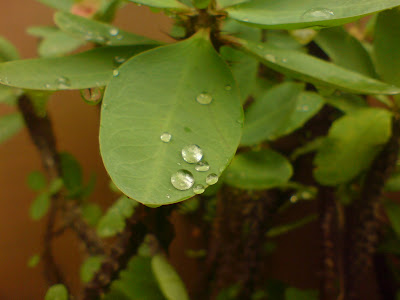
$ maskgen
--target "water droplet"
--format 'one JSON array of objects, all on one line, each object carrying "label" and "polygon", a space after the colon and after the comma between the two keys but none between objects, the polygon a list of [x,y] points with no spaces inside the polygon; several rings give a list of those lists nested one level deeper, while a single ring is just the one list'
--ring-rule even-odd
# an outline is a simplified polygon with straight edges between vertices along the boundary
[{"label": "water droplet", "polygon": [[71,84],[70,80],[66,77],[62,76],[63,77],[59,77],[56,82],[58,87],[58,88],[63,89],[69,88]]},{"label": "water droplet", "polygon": [[52,88],[51,87],[51,85],[47,83],[46,85],[45,83],[45,88],[48,89]]},{"label": "water droplet", "polygon": [[209,185],[213,185],[217,183],[219,178],[217,177],[219,176],[214,173],[210,174],[206,177],[206,183]]},{"label": "water droplet", "polygon": [[169,143],[171,141],[172,135],[170,133],[164,132],[165,133],[161,134],[160,138],[162,142],[167,143]]},{"label": "water droplet", "polygon": [[205,92],[206,93],[202,93],[197,96],[196,99],[197,102],[204,105],[210,104],[213,100],[212,94],[211,96],[210,94]]},{"label": "water droplet", "polygon": [[309,191],[302,191],[299,196],[301,199],[308,200],[312,199],[314,197],[313,193],[312,193]]},{"label": "water droplet", "polygon": [[186,170],[182,169],[180,170],[179,170],[171,176],[171,182],[174,187],[179,190],[184,191],[189,189],[193,186],[194,182],[194,179],[192,173]]},{"label": "water droplet", "polygon": [[297,196],[296,195],[292,195],[290,198],[290,202],[293,203],[295,203],[299,200]]},{"label": "water droplet", "polygon": [[198,184],[194,186],[193,191],[196,194],[202,194],[205,190],[204,186],[200,184]]},{"label": "water droplet", "polygon": [[102,99],[103,95],[103,91],[102,88],[96,87],[97,88],[93,88],[82,90],[80,91],[81,95],[81,96],[85,102],[91,105],[95,105],[99,103]]},{"label": "water droplet", "polygon": [[210,167],[208,163],[204,161],[201,161],[197,163],[195,167],[195,170],[201,172],[205,172],[209,170],[210,168]]},{"label": "water droplet", "polygon": [[115,77],[119,76],[119,70],[118,69],[114,69],[113,72],[113,77]]},{"label": "water droplet", "polygon": [[302,18],[303,20],[308,21],[327,20],[331,19],[334,17],[334,13],[332,10],[325,8],[312,8],[303,13]]},{"label": "water droplet", "polygon": [[274,63],[276,62],[276,60],[275,56],[274,56],[270,54],[266,54],[265,57],[268,61],[270,61]]},{"label": "water droplet", "polygon": [[250,20],[247,18],[243,18],[242,21],[247,22]]},{"label": "water droplet", "polygon": [[182,150],[182,156],[185,161],[189,163],[195,163],[199,162],[202,158],[203,157],[203,153],[202,149],[198,146],[193,144],[194,145],[189,145],[184,147]]},{"label": "water droplet", "polygon": [[282,60],[283,63],[286,63],[287,61],[286,57],[285,59],[284,57]]},{"label": "water droplet", "polygon": [[171,196],[170,195],[166,195],[166,198],[170,199]]},{"label": "water droplet", "polygon": [[232,86],[228,84],[228,85],[225,86],[225,90],[228,91],[232,90]]},{"label": "water droplet", "polygon": [[117,36],[119,33],[119,29],[117,28],[110,28],[109,33],[111,36]]},{"label": "water droplet", "polygon": [[309,110],[309,106],[307,105],[302,105],[302,107],[301,105],[299,109],[302,111],[308,111]]}]

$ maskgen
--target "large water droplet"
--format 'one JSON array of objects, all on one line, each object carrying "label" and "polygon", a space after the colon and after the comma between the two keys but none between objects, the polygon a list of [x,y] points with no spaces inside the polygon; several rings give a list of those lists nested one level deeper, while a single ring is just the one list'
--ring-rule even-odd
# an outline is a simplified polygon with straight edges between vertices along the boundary
[{"label": "large water droplet", "polygon": [[118,69],[114,69],[113,72],[113,77],[118,77],[119,75],[119,70]]},{"label": "large water droplet", "polygon": [[206,178],[206,183],[209,185],[213,185],[217,183],[219,178],[217,177],[219,176],[213,173],[211,174],[209,174]]},{"label": "large water droplet", "polygon": [[198,184],[194,186],[193,191],[196,194],[202,194],[205,190],[204,186],[200,184]]},{"label": "large water droplet", "polygon": [[308,21],[327,20],[331,19],[334,17],[334,13],[332,10],[325,8],[313,8],[308,10],[303,13],[302,18],[304,21]]},{"label": "large water droplet", "polygon": [[117,28],[110,28],[109,33],[111,36],[117,36],[119,33],[119,29]]},{"label": "large water droplet", "polygon": [[172,135],[169,133],[165,132],[163,133],[162,133],[160,137],[161,141],[165,143],[169,143],[171,141]]},{"label": "large water droplet", "polygon": [[182,169],[180,170],[179,170],[171,176],[171,182],[174,187],[179,190],[184,191],[189,189],[193,186],[194,182],[194,179],[192,173],[186,170]]},{"label": "large water droplet", "polygon": [[59,77],[56,81],[58,88],[63,89],[69,88],[71,85],[71,84],[70,80],[66,77],[62,76],[63,77]]},{"label": "large water droplet", "polygon": [[205,92],[200,94],[196,97],[196,101],[201,104],[205,105],[210,104],[213,100],[213,98],[211,94]]},{"label": "large water droplet", "polygon": [[209,170],[210,168],[209,164],[208,163],[204,161],[201,161],[197,163],[195,167],[195,170],[200,172],[204,172]]},{"label": "large water droplet", "polygon": [[92,88],[83,90],[80,91],[81,95],[81,96],[85,102],[91,105],[95,105],[99,103],[102,99],[103,95],[103,89],[98,87],[94,87],[96,88]]},{"label": "large water droplet", "polygon": [[193,144],[194,145],[189,145],[184,147],[182,150],[182,156],[185,161],[189,163],[195,163],[199,162],[202,158],[203,157],[203,153],[202,149],[198,146]]}]

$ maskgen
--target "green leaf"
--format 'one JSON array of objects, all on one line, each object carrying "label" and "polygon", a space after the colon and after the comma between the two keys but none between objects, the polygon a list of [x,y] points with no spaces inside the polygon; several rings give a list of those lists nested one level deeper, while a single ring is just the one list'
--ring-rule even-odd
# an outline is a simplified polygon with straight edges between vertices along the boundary
[{"label": "green leaf", "polygon": [[251,1],[249,0],[217,0],[218,5],[223,8],[226,7],[231,6],[242,3]]},{"label": "green leaf", "polygon": [[96,174],[92,174],[90,178],[88,183],[87,184],[82,190],[81,196],[85,198],[85,197],[89,197],[94,191],[96,186],[96,182],[97,178],[96,179]]},{"label": "green leaf", "polygon": [[19,90],[5,86],[0,84],[0,103],[2,103],[10,105],[15,105],[18,98],[19,93],[20,95],[20,90]]},{"label": "green leaf", "polygon": [[30,99],[34,107],[35,111],[36,114],[41,117],[45,117],[47,114],[47,105],[51,95],[52,95],[52,92],[46,91],[28,90],[24,92]]},{"label": "green leaf", "polygon": [[386,191],[390,191],[394,192],[396,191],[400,191],[400,172],[395,172],[389,179],[386,183],[385,185],[385,189]]},{"label": "green leaf", "polygon": [[346,94],[339,94],[341,95],[336,95],[330,96],[325,98],[325,102],[330,105],[338,109],[347,114],[350,114],[358,110],[367,108],[368,106],[367,102],[361,97],[356,95]]},{"label": "green leaf", "polygon": [[374,38],[374,60],[378,73],[383,80],[394,85],[400,84],[400,55],[399,51],[400,43],[400,37],[398,33],[400,29],[400,12],[399,7],[395,9],[389,10],[379,13],[376,23]]},{"label": "green leaf", "polygon": [[316,28],[336,26],[351,22],[366,15],[394,7],[399,5],[399,0],[366,0],[362,1],[356,0],[338,0],[334,1],[328,0],[305,0],[301,1],[285,0],[276,1],[254,0],[246,3],[240,4],[226,9],[230,17],[247,24],[263,28],[295,29],[300,28],[316,27]]},{"label": "green leaf", "polygon": [[[202,32],[188,40],[149,51],[132,59],[120,68],[120,76],[116,77],[108,86],[103,100],[100,131],[100,142],[101,152],[107,171],[118,188],[128,196],[147,205],[161,205],[178,202],[195,195],[192,189],[183,191],[174,188],[171,182],[171,176],[181,169],[191,172],[196,183],[206,186],[206,177],[211,174],[219,176],[232,158],[237,148],[241,133],[242,111],[239,94],[230,70],[215,51],[209,41],[203,37]],[[188,164],[182,158],[181,153],[183,148],[190,145],[197,145],[202,149],[205,161],[210,165],[210,172],[197,172],[194,164]],[[172,134],[170,142],[162,142],[160,136],[164,133]],[[210,104],[200,104],[196,99],[212,100]]]},{"label": "green leaf", "polygon": [[178,0],[128,0],[135,3],[141,4],[152,7],[164,8],[177,9],[187,9],[188,7],[182,3],[177,1]]},{"label": "green leaf", "polygon": [[30,27],[27,29],[27,33],[33,36],[43,38],[53,33],[55,33],[59,31],[56,27],[52,26],[32,26],[34,27]]},{"label": "green leaf", "polygon": [[130,260],[127,269],[120,273],[120,279],[114,281],[111,287],[111,292],[105,296],[104,300],[165,300],[158,286],[156,279],[155,279],[151,269],[151,257],[146,257],[136,256]]},{"label": "green leaf", "polygon": [[55,14],[54,20],[58,27],[65,32],[76,38],[104,45],[130,45],[159,44],[161,43],[129,32],[124,31],[106,23],[99,22],[94,20],[63,12],[59,12]]},{"label": "green leaf", "polygon": [[252,151],[237,155],[229,166],[224,175],[224,181],[229,185],[239,188],[253,190],[268,189],[282,185],[286,183],[292,175],[292,166],[285,157],[274,151],[268,149],[256,152]]},{"label": "green leaf", "polygon": [[82,205],[82,213],[83,217],[87,223],[91,226],[96,226],[100,220],[102,216],[102,211],[98,204],[91,203],[86,203]]},{"label": "green leaf", "polygon": [[221,290],[218,294],[216,300],[234,300],[238,299],[239,294],[242,288],[240,284],[235,284]]},{"label": "green leaf", "polygon": [[302,290],[291,287],[289,288],[287,288],[285,292],[285,300],[317,300],[318,298],[318,292],[314,290]]},{"label": "green leaf", "polygon": [[82,283],[86,283],[90,282],[95,274],[100,268],[105,257],[101,256],[91,256],[93,257],[88,257],[82,264],[80,270],[80,276]]},{"label": "green leaf", "polygon": [[50,206],[50,196],[47,192],[43,192],[36,197],[31,205],[30,210],[30,216],[33,220],[37,220],[41,219],[44,215],[46,215]]},{"label": "green leaf", "polygon": [[20,131],[23,127],[24,126],[24,122],[22,117],[21,114],[17,113],[13,113],[6,115],[0,116],[0,144],[4,142]]},{"label": "green leaf", "polygon": [[321,30],[314,39],[314,40],[318,45],[331,59],[336,65],[343,67],[370,77],[377,77],[371,57],[360,41],[351,35],[342,27],[335,27]]},{"label": "green leaf", "polygon": [[47,185],[47,181],[45,177],[42,172],[38,171],[33,171],[28,175],[27,182],[28,185],[32,190],[37,191],[43,190],[46,186]]},{"label": "green leaf", "polygon": [[64,185],[64,183],[62,179],[60,178],[55,178],[50,184],[48,188],[48,191],[50,195],[53,195],[57,193],[61,190]]},{"label": "green leaf", "polygon": [[43,4],[58,10],[65,11],[69,11],[72,6],[73,5],[75,0],[37,0],[37,1],[42,3]]},{"label": "green leaf", "polygon": [[86,41],[83,41],[69,35],[62,31],[58,30],[57,31],[50,33],[44,37],[39,46],[38,52],[41,57],[53,57],[62,56],[72,52],[86,44]]},{"label": "green leaf", "polygon": [[69,298],[67,289],[64,285],[60,284],[56,284],[56,285],[51,286],[48,290],[45,297],[45,300],[68,300]]},{"label": "green leaf", "polygon": [[358,94],[396,94],[400,93],[400,88],[384,83],[358,73],[345,69],[334,64],[295,50],[277,48],[267,44],[259,44],[249,41],[237,40],[242,46],[236,45],[242,51],[252,54],[268,67],[283,74],[318,85],[333,87],[338,89],[352,92]]},{"label": "green leaf", "polygon": [[6,39],[0,36],[0,62],[15,60],[19,59],[19,54],[16,48],[15,48],[13,44],[12,44]]},{"label": "green leaf", "polygon": [[125,196],[121,196],[107,211],[105,215],[99,220],[97,227],[97,231],[100,237],[104,238],[113,236],[118,233],[122,232],[125,227],[125,220],[131,216],[134,212],[134,209],[138,206],[138,202],[135,201]]},{"label": "green leaf", "polygon": [[375,156],[391,136],[391,113],[383,109],[367,108],[356,111],[337,120],[333,123],[328,135],[323,144],[319,149],[314,162],[316,168],[314,171],[314,175],[318,182],[324,185],[336,185],[350,181],[367,168],[370,164]]},{"label": "green leaf", "polygon": [[296,110],[297,99],[304,86],[301,84],[287,82],[268,90],[261,98],[256,100],[247,110],[245,116],[245,121],[241,143],[243,145],[251,145],[256,144],[271,137],[276,135],[275,133],[281,129],[289,121],[291,114]]},{"label": "green leaf", "polygon": [[65,186],[69,192],[69,197],[74,197],[78,195],[81,191],[83,186],[83,178],[82,169],[80,164],[77,160],[72,154],[65,152],[60,154],[61,169],[63,180]]},{"label": "green leaf", "polygon": [[0,83],[7,85],[26,89],[45,90],[61,90],[84,89],[99,86],[105,86],[113,77],[113,71],[117,66],[115,59],[119,61],[123,58],[126,60],[132,56],[149,49],[152,46],[113,46],[109,47],[104,47],[65,57],[59,58],[44,58],[23,60],[8,62],[0,64]]},{"label": "green leaf", "polygon": [[266,235],[269,239],[270,238],[276,237],[294,230],[304,226],[316,220],[317,220],[318,216],[314,214],[305,217],[301,219],[294,222],[278,226],[273,227],[269,230],[268,231]]},{"label": "green leaf", "polygon": [[151,263],[153,273],[157,281],[162,292],[167,300],[189,300],[189,297],[183,282],[173,267],[169,263],[164,256],[158,254],[153,257]]},{"label": "green leaf", "polygon": [[211,1],[212,0],[193,0],[193,2],[196,8],[203,9],[207,8]]},{"label": "green leaf", "polygon": [[28,266],[29,268],[33,268],[37,266],[39,263],[41,258],[39,254],[36,254],[34,255],[30,258],[28,262]]},{"label": "green leaf", "polygon": [[393,229],[395,233],[399,236],[400,236],[400,205],[391,201],[385,201],[384,203],[384,207],[387,215],[389,219]]},{"label": "green leaf", "polygon": [[311,153],[316,151],[323,145],[325,138],[324,136],[320,136],[322,137],[318,137],[308,142],[300,147],[295,149],[291,155],[290,159],[293,161],[294,161],[300,156]]}]

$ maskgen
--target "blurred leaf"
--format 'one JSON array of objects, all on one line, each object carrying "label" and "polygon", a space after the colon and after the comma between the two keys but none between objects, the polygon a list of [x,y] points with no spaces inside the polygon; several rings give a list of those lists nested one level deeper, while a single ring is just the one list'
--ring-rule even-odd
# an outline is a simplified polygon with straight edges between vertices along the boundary
[{"label": "blurred leaf", "polygon": [[367,108],[358,110],[335,121],[332,125],[328,135],[323,144],[318,150],[314,163],[317,167],[314,171],[314,176],[318,182],[324,185],[334,185],[349,182],[361,172],[368,168],[375,156],[389,139],[391,135],[391,113],[386,110],[374,108]]},{"label": "blurred leaf", "polygon": [[143,51],[148,50],[151,46],[114,46],[98,48],[78,54],[60,58],[45,58],[14,61],[0,64],[0,83],[7,85],[26,89],[43,90],[65,90],[82,89],[100,86],[105,86],[113,77],[113,72],[117,66],[115,60],[126,59]]},{"label": "blurred leaf", "polygon": [[91,226],[96,226],[100,220],[102,216],[103,213],[99,205],[98,205],[94,203],[84,203],[81,208],[82,210],[82,214],[85,221]]},{"label": "blurred leaf", "polygon": [[11,42],[4,38],[0,36],[0,62],[4,62],[8,61],[15,60],[19,59],[20,56],[17,50],[13,44]]},{"label": "blurred leaf", "polygon": [[198,198],[196,197],[189,199],[179,204],[178,208],[178,212],[182,214],[191,214],[197,211],[200,207],[200,202]]},{"label": "blurred leaf", "polygon": [[58,27],[66,33],[81,40],[91,41],[92,42],[103,45],[128,45],[161,44],[159,42],[119,29],[109,24],[101,22],[64,12],[59,12],[55,14],[54,20]]},{"label": "blurred leaf", "polygon": [[196,8],[203,9],[207,8],[209,4],[212,1],[210,0],[193,0],[193,2]]},{"label": "blurred leaf", "polygon": [[217,297],[216,300],[237,300],[238,298],[238,296],[241,290],[241,286],[238,284],[234,284],[236,285],[232,285],[223,289],[219,292]]},{"label": "blurred leaf", "polygon": [[94,191],[96,186],[96,181],[97,179],[96,174],[91,174],[89,181],[85,187],[83,187],[81,194],[82,197],[85,198],[89,197]]},{"label": "blurred leaf", "polygon": [[0,84],[0,103],[2,103],[10,105],[15,105],[18,98],[19,90],[5,86]]},{"label": "blurred leaf", "polygon": [[387,239],[380,244],[378,250],[380,252],[395,254],[395,255],[400,256],[400,240],[396,238],[390,238],[392,239]]},{"label": "blurred leaf", "polygon": [[50,197],[48,193],[47,192],[43,192],[36,197],[31,205],[30,210],[30,215],[33,220],[37,220],[41,219],[44,215],[46,215],[50,206]]},{"label": "blurred leaf", "polygon": [[82,263],[80,271],[80,276],[82,283],[86,283],[90,282],[95,274],[100,268],[105,257],[101,256],[92,256],[90,257],[89,257]]},{"label": "blurred leaf", "polygon": [[389,219],[393,229],[400,238],[400,205],[391,201],[385,201],[384,204],[385,211]]},{"label": "blurred leaf", "polygon": [[395,172],[389,179],[386,183],[385,186],[385,190],[391,192],[400,191],[400,172]]},{"label": "blurred leaf", "polygon": [[334,64],[304,53],[294,50],[278,48],[265,43],[259,44],[250,41],[236,40],[241,46],[236,45],[241,50],[254,56],[267,66],[274,70],[295,78],[321,86],[325,86],[360,94],[396,94],[400,93],[400,88],[384,83],[358,73],[345,69]]},{"label": "blurred leaf", "polygon": [[293,161],[297,159],[300,156],[316,151],[323,145],[325,138],[323,135],[322,137],[318,137],[308,142],[300,147],[296,148],[293,152],[290,157]]},{"label": "blurred leaf", "polygon": [[0,116],[0,144],[4,142],[20,131],[24,126],[24,122],[22,117],[21,114],[17,113],[14,113],[6,115]]},{"label": "blurred leaf", "polygon": [[50,33],[44,37],[39,46],[38,50],[39,56],[44,57],[54,57],[63,56],[76,50],[86,44],[86,42],[75,38],[69,35],[62,31],[58,30],[57,31]]},{"label": "blurred leaf", "polygon": [[152,7],[166,8],[175,9],[187,9],[188,7],[182,3],[177,1],[178,0],[130,0],[128,1],[145,5]]},{"label": "blurred leaf", "polygon": [[361,42],[351,35],[341,26],[320,30],[314,40],[323,51],[331,58],[334,63],[347,69],[349,69],[367,76],[376,78],[377,77],[372,60],[368,53],[361,43]]},{"label": "blurred leaf", "polygon": [[69,298],[67,289],[64,285],[60,284],[56,284],[56,285],[51,286],[48,290],[45,297],[45,300],[68,300]]},{"label": "blurred leaf", "polygon": [[302,290],[291,287],[289,288],[287,288],[285,292],[285,300],[318,300],[318,292],[314,290]]},{"label": "blurred leaf", "polygon": [[351,22],[363,16],[400,5],[397,0],[381,0],[377,1],[373,0],[366,1],[352,0],[338,0],[334,1],[328,0],[316,0],[302,1],[282,0],[278,1],[253,0],[226,9],[230,17],[249,25],[256,26],[263,28],[269,28],[290,29],[316,27],[316,28],[337,26],[343,24]]},{"label": "blurred leaf", "polygon": [[48,190],[50,195],[53,195],[57,193],[61,190],[64,185],[62,178],[55,178],[50,184]]},{"label": "blurred leaf", "polygon": [[315,214],[304,217],[304,218],[301,219],[294,222],[278,226],[273,227],[269,230],[268,231],[266,235],[269,238],[273,238],[278,236],[281,235],[289,233],[289,232],[299,228],[312,222],[316,220],[317,220],[318,216]]},{"label": "blurred leaf", "polygon": [[53,33],[59,32],[58,28],[57,28],[53,26],[32,26],[34,27],[30,27],[27,29],[27,33],[33,36],[43,38]]},{"label": "blurred leaf", "polygon": [[238,4],[246,2],[248,2],[251,0],[217,0],[218,5],[223,8],[224,7],[232,6]]},{"label": "blurred leaf", "polygon": [[286,183],[292,175],[292,167],[288,160],[277,152],[268,149],[256,152],[252,151],[236,155],[231,164],[225,172],[224,175],[224,181],[229,185],[243,189],[256,190],[273,188]]},{"label": "blurred leaf", "polygon": [[26,90],[28,91],[25,91],[26,94],[30,99],[34,107],[35,111],[36,114],[41,117],[45,117],[47,113],[47,105],[51,95],[52,95],[52,92],[46,91]]},{"label": "blurred leaf", "polygon": [[30,188],[35,191],[39,191],[44,189],[47,185],[47,181],[45,176],[44,176],[42,172],[38,171],[31,171],[33,172],[29,173],[27,180],[27,183]]},{"label": "blurred leaf", "polygon": [[189,300],[189,297],[183,282],[173,267],[169,263],[164,256],[157,254],[152,259],[151,264],[153,273],[156,279],[163,294],[167,300]]},{"label": "blurred leaf", "polygon": [[325,97],[325,102],[330,105],[338,109],[347,114],[350,114],[358,110],[363,109],[368,107],[368,105],[366,101],[361,97],[356,95],[346,94],[341,94],[339,95],[335,95],[327,97]]},{"label": "blurred leaf", "polygon": [[270,45],[274,46],[278,48],[288,49],[299,50],[304,46],[291,35],[286,31],[282,30],[269,30],[268,32],[267,30],[267,35],[266,39]]},{"label": "blurred leaf", "polygon": [[82,169],[80,164],[77,160],[72,154],[65,152],[60,153],[60,158],[61,168],[63,179],[64,184],[67,189],[69,193],[69,197],[75,197],[79,195],[82,190],[83,184],[83,178]]},{"label": "blurred leaf", "polygon": [[39,263],[41,258],[39,254],[36,254],[34,255],[30,258],[28,262],[28,266],[29,268],[33,268],[37,266]]}]

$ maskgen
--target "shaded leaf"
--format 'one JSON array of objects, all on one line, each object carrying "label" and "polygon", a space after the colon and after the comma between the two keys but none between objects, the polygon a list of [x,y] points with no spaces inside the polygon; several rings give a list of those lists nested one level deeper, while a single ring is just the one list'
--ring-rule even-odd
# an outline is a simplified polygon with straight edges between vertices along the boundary
[{"label": "shaded leaf", "polygon": [[15,60],[19,59],[19,54],[16,48],[15,47],[11,42],[4,38],[0,36],[0,62]]},{"label": "shaded leaf", "polygon": [[[132,59],[120,68],[120,75],[112,80],[107,89],[103,100],[100,131],[100,147],[104,163],[109,174],[118,188],[128,196],[147,205],[161,205],[178,202],[188,198],[195,194],[190,187],[184,191],[174,188],[171,182],[171,176],[181,169],[191,172],[197,184],[206,185],[206,177],[214,172],[218,177],[232,158],[237,148],[241,133],[242,111],[239,94],[230,71],[204,35],[200,32],[188,40],[149,51]],[[194,164],[189,164],[184,161],[181,154],[183,148],[190,145],[197,145],[202,149],[205,160],[210,164],[210,172],[197,172]],[[172,134],[170,142],[163,142],[159,137],[164,133]],[[211,100],[211,104],[201,104],[195,99]]]},{"label": "shaded leaf", "polygon": [[385,211],[389,219],[393,229],[395,233],[399,236],[400,236],[400,205],[391,201],[385,201],[384,204]]},{"label": "shaded leaf", "polygon": [[325,98],[325,102],[330,105],[338,109],[347,114],[350,114],[358,110],[363,109],[368,107],[367,103],[363,98],[356,95],[346,94],[339,94],[341,95],[336,95],[330,96]]},{"label": "shaded leaf", "polygon": [[285,157],[274,151],[270,150],[263,150],[256,152],[247,152],[236,156],[224,174],[224,182],[232,186],[244,189],[256,190],[273,188],[286,183],[292,175],[292,166]]},{"label": "shaded leaf", "polygon": [[17,113],[13,113],[6,115],[0,116],[0,144],[4,142],[20,131],[23,127],[24,126],[24,122],[22,117],[21,114]]},{"label": "shaded leaf", "polygon": [[86,283],[90,282],[94,275],[100,268],[104,258],[103,256],[91,256],[86,259],[82,264],[80,270],[80,276],[82,283]]},{"label": "shaded leaf", "polygon": [[50,206],[50,197],[48,193],[44,192],[44,193],[39,194],[34,200],[31,206],[30,211],[30,215],[33,220],[37,220],[41,219],[44,215],[46,215]]},{"label": "shaded leaf", "polygon": [[96,226],[101,218],[102,216],[102,211],[99,205],[98,205],[94,203],[86,203],[82,205],[82,215],[86,222],[91,226]]},{"label": "shaded leaf", "polygon": [[48,290],[45,297],[45,300],[67,300],[69,299],[68,294],[68,292],[65,286],[61,284],[57,284],[52,286],[48,289]]},{"label": "shaded leaf", "polygon": [[56,194],[57,193],[61,190],[64,185],[64,183],[62,179],[60,178],[55,178],[50,184],[48,188],[49,194],[52,195]]},{"label": "shaded leaf", "polygon": [[270,238],[276,237],[294,230],[304,226],[316,220],[317,220],[318,216],[314,214],[315,215],[310,215],[303,218],[294,222],[278,226],[273,227],[267,232],[266,236]]},{"label": "shaded leaf", "polygon": [[314,290],[301,290],[296,288],[290,287],[291,288],[287,288],[285,292],[285,300],[317,300],[318,298],[318,292]]},{"label": "shaded leaf", "polygon": [[64,184],[67,189],[69,193],[69,197],[75,197],[81,192],[83,184],[83,178],[82,169],[80,164],[77,160],[72,154],[66,152],[60,153],[60,158],[61,168],[63,179]]},{"label": "shaded leaf", "polygon": [[47,184],[47,182],[46,178],[41,171],[34,171],[29,174],[27,179],[27,183],[30,188],[35,191],[39,191],[45,188]]}]

